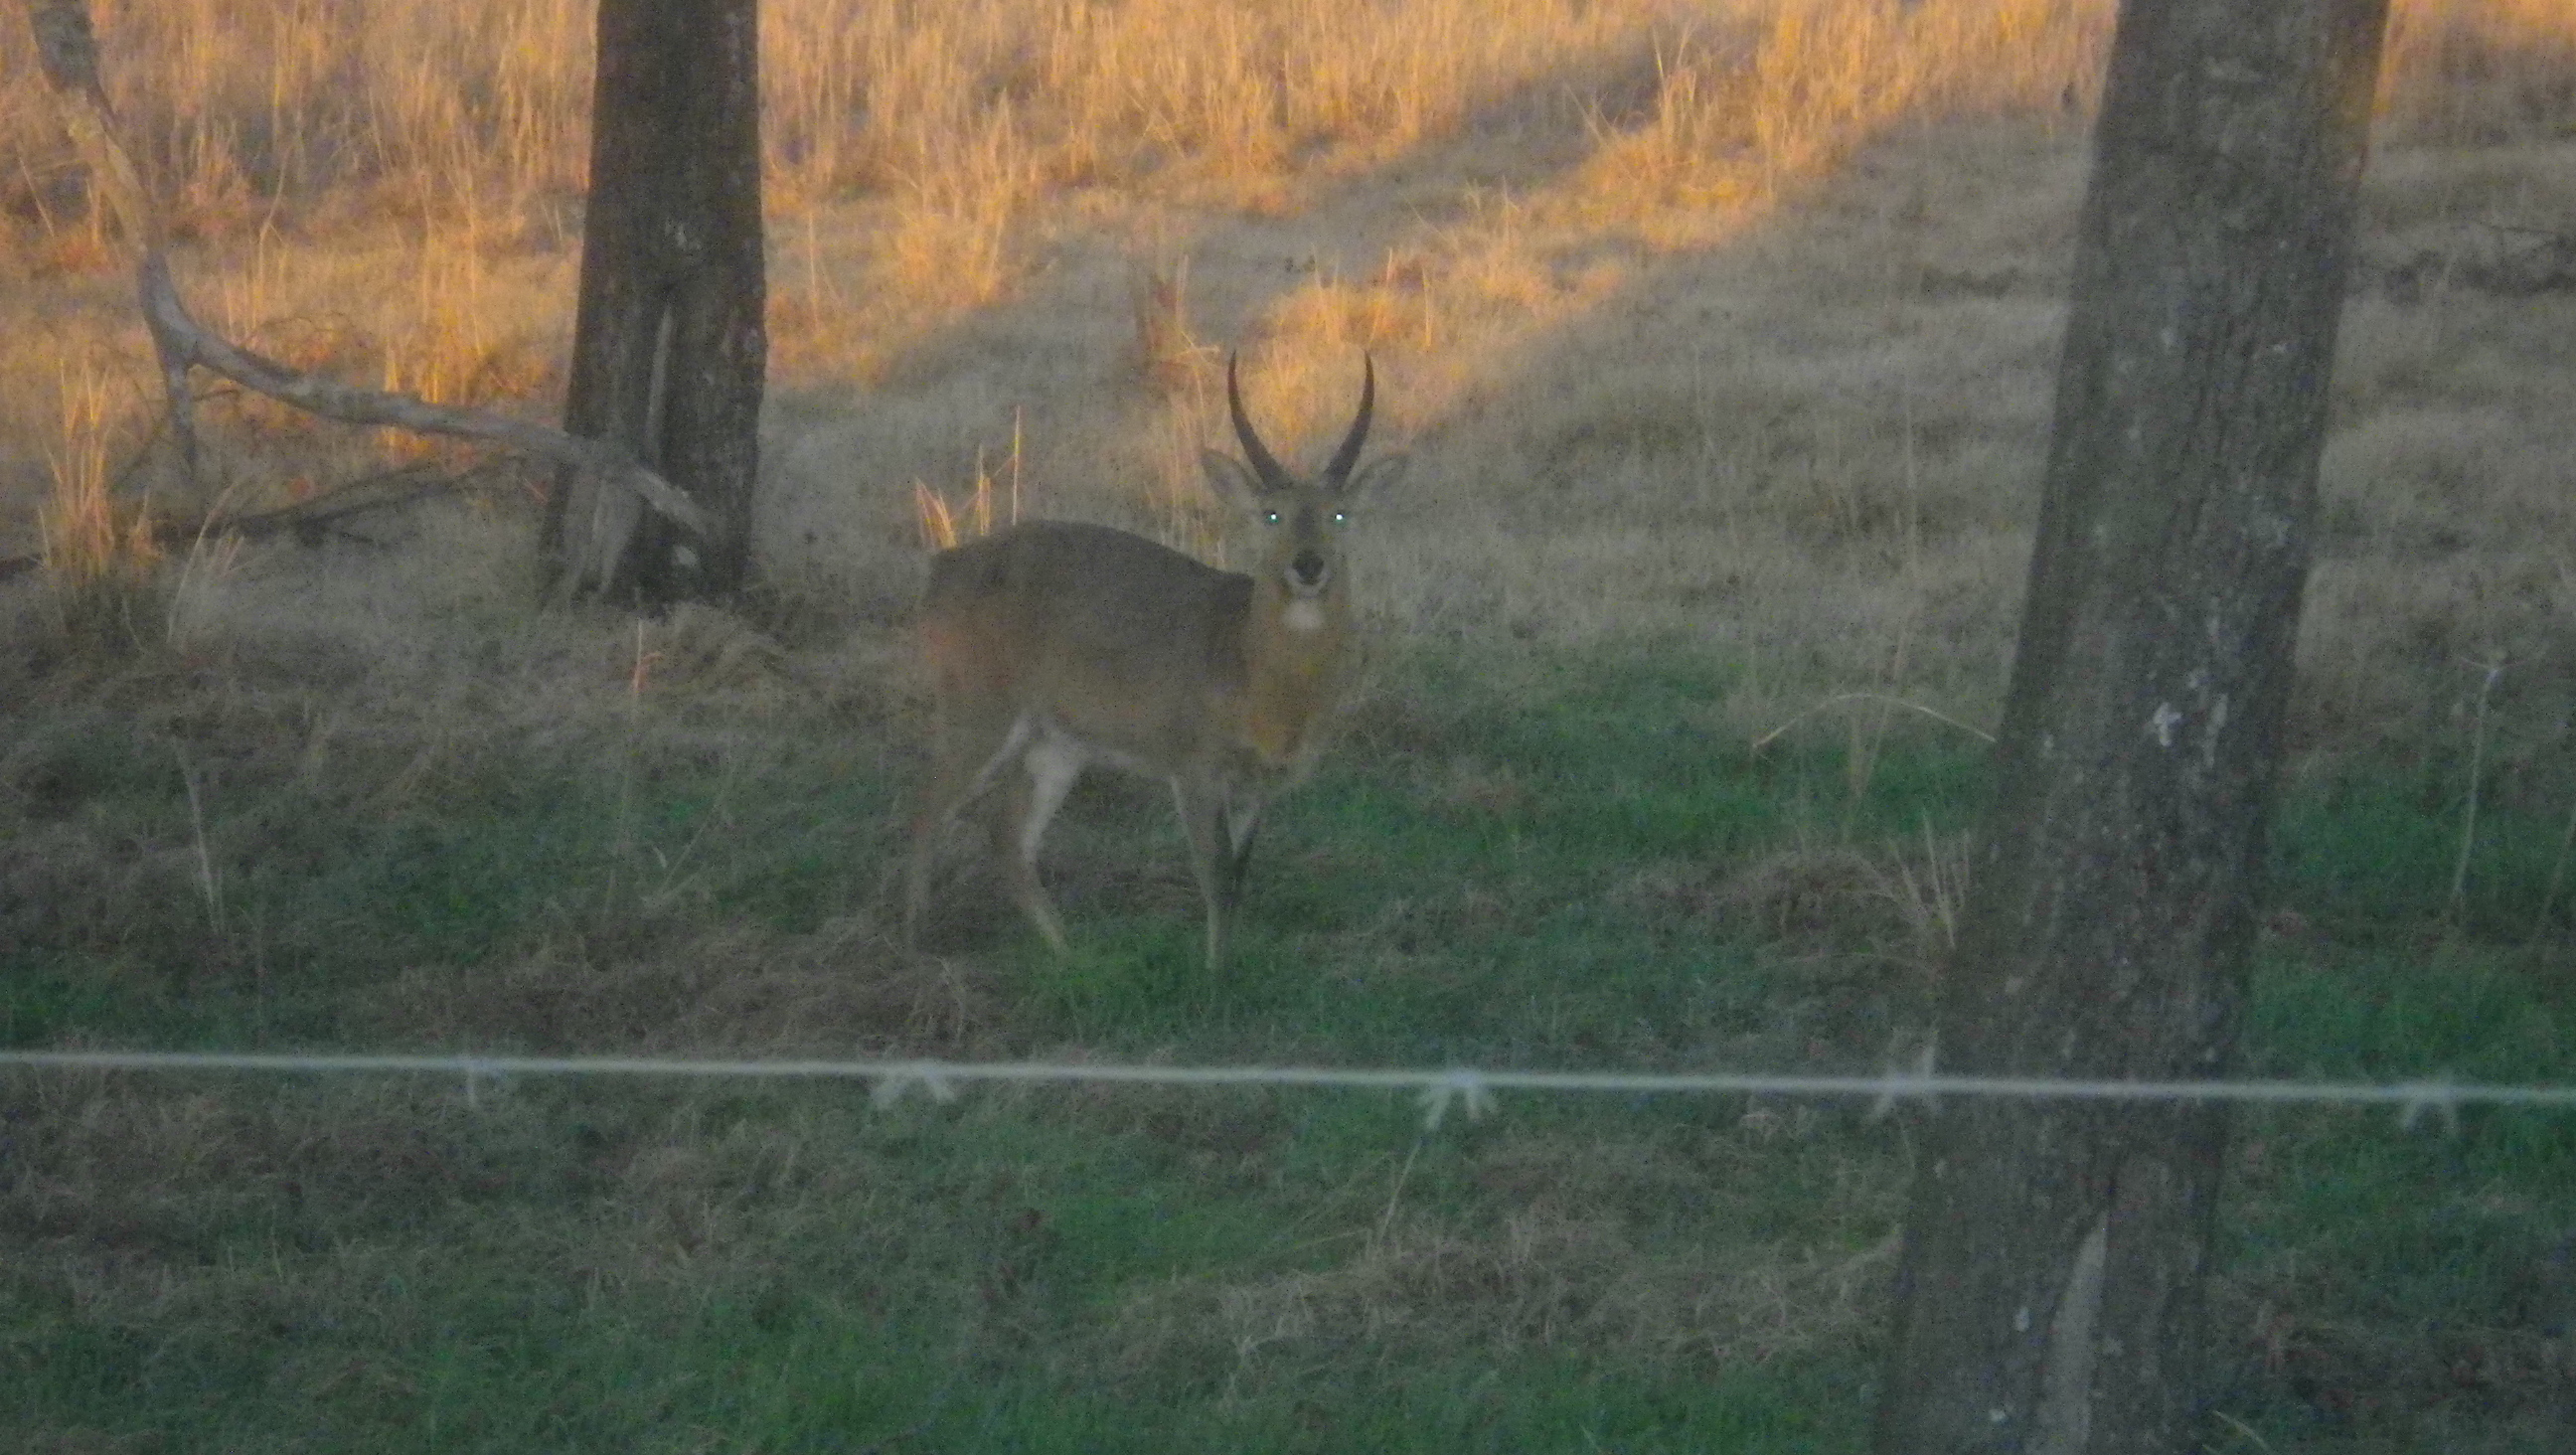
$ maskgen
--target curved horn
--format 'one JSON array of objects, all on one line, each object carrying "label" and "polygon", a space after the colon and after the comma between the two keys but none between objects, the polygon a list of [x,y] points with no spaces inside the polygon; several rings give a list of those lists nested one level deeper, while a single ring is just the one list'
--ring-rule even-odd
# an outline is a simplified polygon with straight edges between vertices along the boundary
[{"label": "curved horn", "polygon": [[1279,488],[1289,483],[1289,477],[1259,439],[1243,408],[1237,380],[1236,355],[1229,354],[1227,379],[1229,407],[1233,424],[1248,461],[1265,488]]},{"label": "curved horn", "polygon": [[1363,391],[1356,416],[1346,436],[1322,473],[1324,478],[1338,484],[1346,480],[1357,460],[1370,424],[1373,405],[1373,362],[1364,350],[1364,376]]}]

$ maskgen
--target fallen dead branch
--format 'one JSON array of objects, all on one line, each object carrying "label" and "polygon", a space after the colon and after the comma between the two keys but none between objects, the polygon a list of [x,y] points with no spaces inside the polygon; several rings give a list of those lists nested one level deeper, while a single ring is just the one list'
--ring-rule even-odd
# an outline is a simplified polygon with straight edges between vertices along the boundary
[{"label": "fallen dead branch", "polygon": [[193,477],[198,459],[187,370],[202,366],[242,386],[313,414],[343,422],[489,441],[590,474],[628,492],[693,533],[705,535],[709,524],[695,502],[617,445],[482,410],[431,403],[412,395],[350,386],[299,371],[239,346],[198,324],[179,296],[168,265],[164,228],[115,125],[98,77],[96,46],[83,0],[35,0],[30,13],[41,66],[95,186],[139,255],[137,271],[141,307],[159,354],[169,398],[170,423],[184,469]]}]

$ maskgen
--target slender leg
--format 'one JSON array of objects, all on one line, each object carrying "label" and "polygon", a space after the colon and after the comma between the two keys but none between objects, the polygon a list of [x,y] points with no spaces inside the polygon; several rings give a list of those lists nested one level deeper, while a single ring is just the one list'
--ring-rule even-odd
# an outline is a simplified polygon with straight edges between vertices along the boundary
[{"label": "slender leg", "polygon": [[1175,802],[1188,840],[1190,867],[1200,888],[1207,911],[1206,950],[1211,972],[1223,969],[1229,918],[1239,877],[1222,787],[1183,775],[1172,779]]},{"label": "slender leg", "polygon": [[1024,755],[1025,775],[1013,775],[1004,808],[993,822],[993,846],[1014,900],[1058,956],[1069,951],[1061,924],[1036,873],[1036,858],[1046,829],[1084,767],[1086,757],[1076,745],[1042,733]]},{"label": "slender leg", "polygon": [[1247,877],[1250,858],[1261,820],[1264,804],[1257,796],[1245,802],[1228,802],[1225,820],[1229,849],[1225,865],[1225,900],[1229,910],[1239,906]]},{"label": "slender leg", "polygon": [[936,859],[945,832],[961,811],[989,790],[1004,768],[1024,750],[1032,730],[1025,718],[1006,722],[941,723],[934,734],[935,750],[932,776],[911,825],[912,843],[906,879],[904,933],[907,946],[917,946],[919,928],[928,908]]}]

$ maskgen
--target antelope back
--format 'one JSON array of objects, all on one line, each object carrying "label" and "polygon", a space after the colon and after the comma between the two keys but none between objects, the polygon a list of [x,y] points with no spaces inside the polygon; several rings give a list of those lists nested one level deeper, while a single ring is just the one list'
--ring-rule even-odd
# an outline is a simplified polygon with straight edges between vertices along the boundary
[{"label": "antelope back", "polygon": [[1251,583],[1126,532],[1080,522],[1031,522],[936,557],[922,612],[923,644],[933,670],[942,737],[1028,718],[1092,744],[1122,762],[1161,775],[1196,751],[1208,724],[1211,692],[1220,694],[1241,675],[1239,640]]}]

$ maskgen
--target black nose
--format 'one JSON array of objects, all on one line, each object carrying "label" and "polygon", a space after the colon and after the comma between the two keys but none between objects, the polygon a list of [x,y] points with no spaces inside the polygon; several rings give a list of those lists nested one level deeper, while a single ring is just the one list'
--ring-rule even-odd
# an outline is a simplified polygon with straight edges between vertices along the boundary
[{"label": "black nose", "polygon": [[1298,553],[1292,560],[1290,568],[1299,585],[1314,586],[1322,580],[1327,571],[1327,564],[1321,553],[1313,550],[1306,550]]}]

